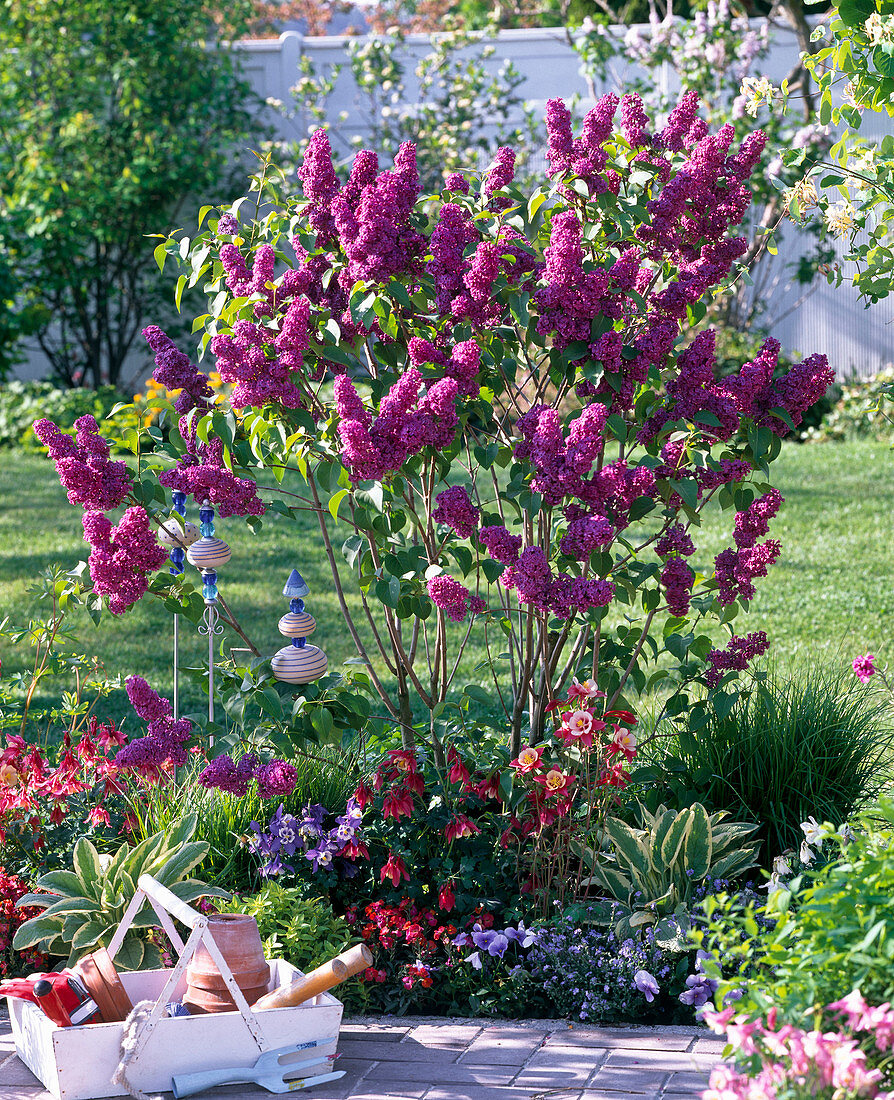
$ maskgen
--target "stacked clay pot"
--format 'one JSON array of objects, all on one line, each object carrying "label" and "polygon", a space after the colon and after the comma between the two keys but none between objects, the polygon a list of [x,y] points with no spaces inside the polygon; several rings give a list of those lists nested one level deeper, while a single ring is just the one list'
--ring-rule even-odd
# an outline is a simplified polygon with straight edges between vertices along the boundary
[{"label": "stacked clay pot", "polygon": [[[249,1006],[259,999],[267,990],[270,974],[255,918],[244,914],[214,914],[209,917],[209,930],[228,965]],[[215,962],[202,941],[186,969],[187,991],[183,1001],[192,1014],[227,1012],[236,1010],[235,1003]]]}]

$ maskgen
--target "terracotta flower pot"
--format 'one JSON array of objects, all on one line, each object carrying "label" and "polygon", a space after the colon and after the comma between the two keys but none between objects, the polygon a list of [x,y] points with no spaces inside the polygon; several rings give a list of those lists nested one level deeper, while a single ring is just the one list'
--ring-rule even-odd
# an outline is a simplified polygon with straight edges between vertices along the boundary
[{"label": "terracotta flower pot", "polygon": [[[233,974],[234,979],[250,1005],[266,992],[270,976],[255,917],[243,914],[216,914],[209,917],[209,930]],[[217,966],[202,942],[188,965],[186,975],[188,986],[184,1002],[192,1014],[224,1012],[234,1011],[236,1007]]]}]

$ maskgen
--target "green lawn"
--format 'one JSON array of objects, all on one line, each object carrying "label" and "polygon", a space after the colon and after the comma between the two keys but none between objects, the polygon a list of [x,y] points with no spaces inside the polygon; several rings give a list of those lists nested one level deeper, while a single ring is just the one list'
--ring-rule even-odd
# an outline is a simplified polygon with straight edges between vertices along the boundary
[{"label": "green lawn", "polygon": [[[765,629],[772,638],[775,664],[782,671],[809,661],[847,662],[855,653],[870,650],[885,656],[894,601],[890,549],[894,532],[894,456],[882,445],[862,442],[816,446],[785,445],[773,476],[787,501],[770,534],[783,540],[782,557],[759,587],[750,615],[737,621],[737,629]],[[309,517],[297,527],[272,514],[256,537],[238,520],[218,522],[218,534],[232,544],[233,559],[220,573],[220,589],[246,629],[263,651],[271,653],[283,643],[275,624],[287,605],[280,590],[292,566],[299,568],[312,589],[307,604],[319,623],[315,639],[329,655],[331,668],[354,653],[342,622],[318,531]],[[48,565],[56,561],[71,569],[86,552],[80,529],[81,509],[70,506],[47,458],[0,451],[0,615],[22,624],[38,610],[26,587]],[[110,673],[140,673],[162,692],[171,692],[171,618],[155,601],[144,601],[116,621],[107,616],[98,630],[85,618],[81,633],[83,649],[97,653]],[[705,563],[730,542],[731,517],[708,516],[697,561]],[[200,661],[206,643],[186,624],[181,645],[185,660]],[[4,677],[22,666],[28,651],[0,644]],[[482,650],[471,646],[459,682],[487,683],[484,673],[473,672]],[[203,700],[196,690],[183,683],[185,709],[203,709]],[[109,713],[127,713],[124,695],[109,704]]]}]

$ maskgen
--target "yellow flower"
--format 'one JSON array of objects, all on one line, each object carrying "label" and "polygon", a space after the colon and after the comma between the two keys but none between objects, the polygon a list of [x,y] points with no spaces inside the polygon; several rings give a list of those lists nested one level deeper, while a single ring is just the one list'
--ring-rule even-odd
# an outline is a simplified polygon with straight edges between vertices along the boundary
[{"label": "yellow flower", "polygon": [[835,236],[842,236],[851,231],[855,228],[855,209],[851,203],[837,203],[829,206],[824,213],[824,219],[827,227]]}]

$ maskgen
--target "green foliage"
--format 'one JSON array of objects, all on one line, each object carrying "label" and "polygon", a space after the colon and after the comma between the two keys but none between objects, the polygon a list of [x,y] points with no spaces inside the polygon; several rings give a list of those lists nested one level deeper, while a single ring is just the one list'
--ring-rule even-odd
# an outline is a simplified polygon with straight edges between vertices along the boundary
[{"label": "green foliage", "polygon": [[800,824],[811,816],[841,825],[876,796],[890,773],[890,754],[894,737],[889,708],[883,694],[861,685],[849,672],[842,673],[818,666],[786,679],[771,677],[724,715],[709,706],[709,722],[696,731],[680,733],[677,746],[639,776],[669,786],[682,801],[695,797],[711,808],[725,810],[737,817],[757,824],[764,866],[769,866],[775,856],[801,844]]},{"label": "green foliage", "polygon": [[[72,870],[53,871],[38,879],[36,885],[42,892],[29,894],[19,899],[17,905],[43,907],[44,913],[26,922],[16,932],[12,946],[18,951],[36,944],[53,956],[67,955],[70,965],[99,946],[107,947],[137,889],[139,876],[149,874],[187,904],[203,896],[227,897],[226,893],[186,876],[207,855],[207,843],[191,840],[197,824],[195,815],[185,816],[172,828],[150,836],[136,846],[122,845],[114,856],[101,856],[91,842],[84,837],[74,846]],[[144,905],[128,931],[115,960],[117,967],[132,970],[160,967],[160,952],[140,931],[157,926],[158,918],[150,907]]]},{"label": "green foliage", "polygon": [[[728,815],[722,812],[708,813],[703,805],[696,803],[676,813],[661,806],[654,814],[641,807],[641,828],[635,828],[618,817],[607,817],[604,822],[607,850],[596,851],[581,844],[580,855],[590,864],[592,875],[590,884],[601,889],[621,907],[615,935],[621,943],[635,930],[658,923],[656,942],[662,943],[662,933],[671,943],[686,926],[693,890],[706,879],[734,880],[755,863],[757,845],[746,842],[757,828],[747,823],[726,820]],[[674,922],[659,923],[673,914]]]},{"label": "green foliage", "polygon": [[894,429],[889,402],[894,391],[894,368],[888,367],[871,377],[853,381],[840,387],[838,396],[817,426],[808,433],[808,438],[822,442],[859,438],[868,438],[890,442],[894,436]]},{"label": "green foliage", "polygon": [[[358,91],[358,108],[369,128],[368,138],[343,136],[340,121],[328,122],[326,106],[340,68],[317,71],[305,60],[293,92],[304,133],[312,122],[329,130],[333,145],[343,144],[344,156],[364,142],[385,158],[393,158],[404,141],[416,143],[417,162],[423,193],[440,191],[447,172],[485,167],[499,145],[511,145],[518,154],[516,178],[523,181],[526,161],[530,158],[537,129],[533,114],[517,91],[525,79],[509,60],[495,70],[487,64],[494,52],[492,25],[481,33],[457,32],[442,33],[432,37],[429,49],[408,72],[413,56],[401,34],[374,35],[347,42],[348,64]],[[294,150],[296,157],[306,145],[305,139]]]},{"label": "green foliage", "polygon": [[706,910],[710,919],[707,931],[695,935],[723,960],[725,970],[734,965],[738,972],[719,988],[718,1001],[733,987],[745,992],[736,1009],[754,1017],[773,1005],[779,1007],[781,1020],[802,1021],[805,1015],[859,988],[869,1004],[880,1004],[894,999],[894,863],[891,859],[891,845],[894,840],[894,801],[888,796],[880,799],[879,817],[856,823],[855,839],[832,838],[839,847],[838,857],[817,870],[804,872],[769,898],[766,908],[741,905],[733,899],[707,899]]},{"label": "green foliage", "polygon": [[205,47],[211,28],[211,6],[204,0],[132,0],[111,6],[98,0],[74,0],[61,10],[53,0],[9,0],[0,11],[0,176],[4,195],[0,213],[0,239],[18,281],[15,297],[56,373],[67,385],[116,383],[127,355],[141,327],[144,309],[155,309],[162,300],[146,228],[168,226],[191,195],[222,182],[234,147],[242,144],[248,131],[248,91],[226,49]]},{"label": "green foliage", "polygon": [[63,389],[47,381],[14,381],[4,384],[0,392],[0,448],[17,447],[36,452],[44,449],[33,433],[32,426],[35,419],[50,418],[63,430],[73,429],[74,421],[82,415],[93,414],[100,423],[121,399],[121,393],[112,386],[102,386],[93,391]]},{"label": "green foliage", "polygon": [[220,912],[248,914],[256,918],[267,958],[283,958],[304,972],[308,972],[346,949],[357,940],[345,919],[336,915],[327,901],[318,897],[306,896],[300,888],[288,888],[269,880],[257,894],[249,896],[234,896],[231,901],[218,907]]}]

